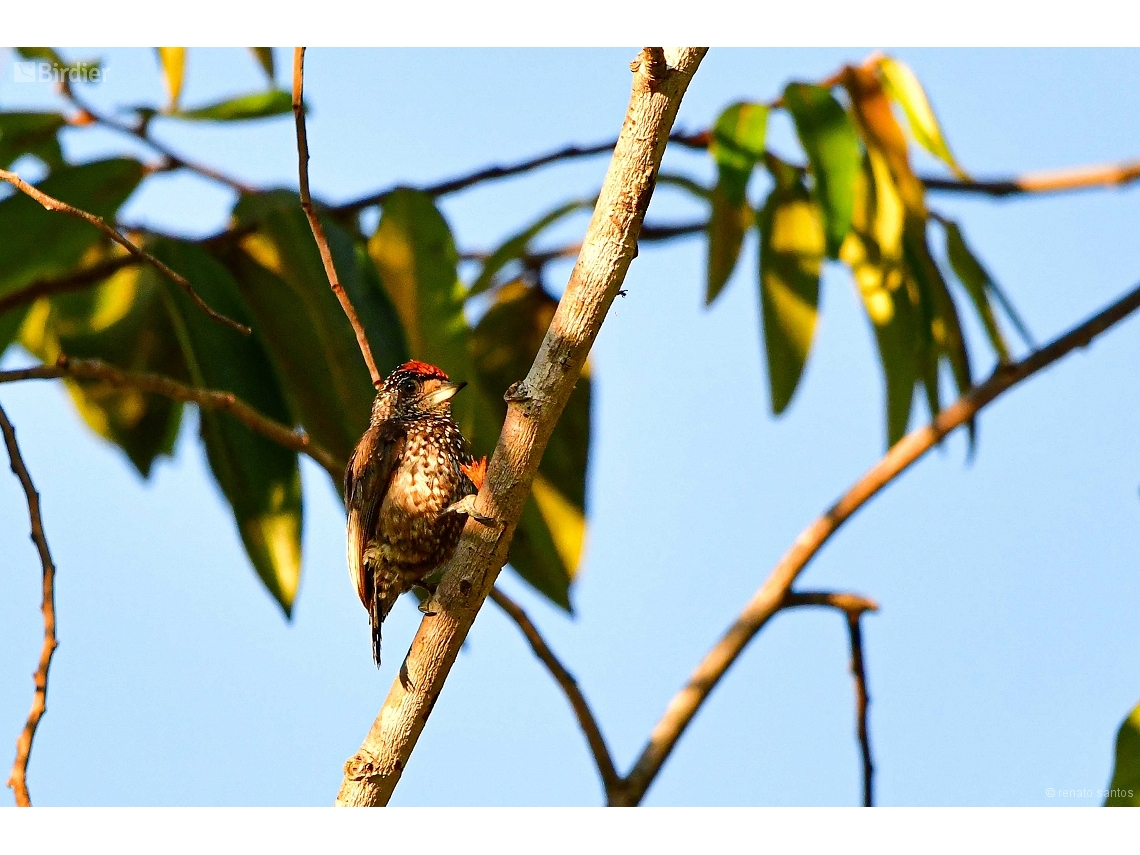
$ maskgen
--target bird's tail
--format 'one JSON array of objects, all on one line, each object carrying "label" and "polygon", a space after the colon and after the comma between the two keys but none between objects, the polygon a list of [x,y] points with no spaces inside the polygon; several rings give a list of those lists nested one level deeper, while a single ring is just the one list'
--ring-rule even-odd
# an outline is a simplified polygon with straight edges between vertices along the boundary
[{"label": "bird's tail", "polygon": [[374,595],[370,611],[370,616],[372,643],[375,666],[379,669],[381,665],[381,629],[384,616],[382,609],[382,598],[378,590]]}]

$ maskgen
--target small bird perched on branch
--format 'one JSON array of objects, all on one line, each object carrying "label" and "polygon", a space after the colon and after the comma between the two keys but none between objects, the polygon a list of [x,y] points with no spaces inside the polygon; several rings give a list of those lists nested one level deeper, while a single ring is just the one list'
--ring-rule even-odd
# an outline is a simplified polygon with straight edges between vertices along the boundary
[{"label": "small bird perched on branch", "polygon": [[399,596],[419,584],[453,555],[468,514],[486,523],[492,522],[474,512],[474,500],[486,470],[486,459],[474,462],[466,441],[451,414],[450,399],[467,384],[451,382],[443,370],[421,361],[409,361],[392,372],[380,388],[373,403],[370,424],[354,451],[345,472],[345,499],[347,511],[347,553],[350,576],[370,618],[375,664],[380,667],[381,625]]}]

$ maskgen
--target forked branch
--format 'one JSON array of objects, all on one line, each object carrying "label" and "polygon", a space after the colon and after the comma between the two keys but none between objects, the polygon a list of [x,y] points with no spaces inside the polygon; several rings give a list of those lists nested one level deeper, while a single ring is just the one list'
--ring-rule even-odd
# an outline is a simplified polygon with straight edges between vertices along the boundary
[{"label": "forked branch", "polygon": [[189,281],[154,256],[137,246],[120,232],[105,222],[102,218],[50,196],[24,181],[15,173],[0,169],[0,179],[10,184],[40,204],[48,211],[58,211],[85,221],[94,226],[137,258],[152,265],[182,289],[201,310],[214,320],[228,326],[244,335],[249,335],[251,331],[248,327],[212,309],[197,293]]},{"label": "forked branch", "polygon": [[1080,347],[1086,347],[1098,336],[1140,308],[1140,284],[1111,305],[1021,361],[1000,366],[985,382],[971,389],[928,424],[906,435],[832,506],[803,531],[743,609],[737,619],[696,668],[685,687],[671,700],[627,779],[627,804],[639,804],[688,725],[727,671],[766,623],[784,604],[794,581],[834,533],[872,498],[955,429],[967,423],[1004,392]]},{"label": "forked branch", "polygon": [[27,771],[34,738],[39,723],[46,710],[46,700],[50,665],[57,646],[54,589],[55,570],[43,526],[38,494],[18,447],[14,427],[0,406],[0,425],[13,473],[17,476],[25,494],[30,522],[31,538],[38,552],[42,568],[42,600],[41,607],[44,625],[44,638],[38,666],[33,676],[35,686],[32,704],[26,723],[17,740],[16,755],[7,785],[14,790],[17,806],[30,807],[31,803],[27,782]]}]

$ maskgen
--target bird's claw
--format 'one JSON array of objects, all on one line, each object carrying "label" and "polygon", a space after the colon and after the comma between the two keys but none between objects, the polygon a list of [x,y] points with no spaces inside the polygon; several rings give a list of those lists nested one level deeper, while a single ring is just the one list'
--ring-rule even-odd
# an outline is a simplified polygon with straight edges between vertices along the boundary
[{"label": "bird's claw", "polygon": [[499,527],[498,521],[491,517],[486,516],[478,512],[475,508],[476,494],[470,494],[446,508],[446,512],[465,514],[482,524],[491,527]]}]

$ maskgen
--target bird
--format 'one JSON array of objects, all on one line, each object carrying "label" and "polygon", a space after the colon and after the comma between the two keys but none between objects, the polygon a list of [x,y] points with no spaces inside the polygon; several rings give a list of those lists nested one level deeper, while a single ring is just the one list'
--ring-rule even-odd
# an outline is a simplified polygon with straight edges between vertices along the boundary
[{"label": "bird", "polygon": [[[344,493],[347,516],[347,558],[350,577],[370,619],[374,663],[381,667],[381,626],[399,596],[419,585],[434,596],[434,588],[423,581],[453,555],[468,515],[486,523],[491,521],[474,510],[474,500],[486,472],[486,457],[476,463],[466,440],[451,413],[451,399],[468,384],[452,381],[441,368],[413,359],[394,369],[379,387],[372,406],[369,425],[356,446],[346,467]],[[426,600],[421,610],[430,613]]]}]

